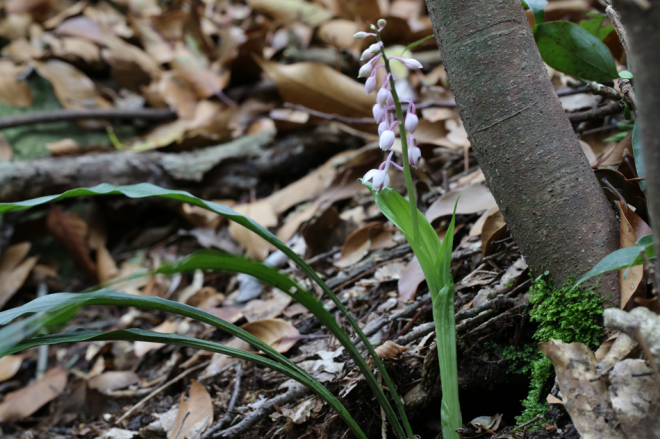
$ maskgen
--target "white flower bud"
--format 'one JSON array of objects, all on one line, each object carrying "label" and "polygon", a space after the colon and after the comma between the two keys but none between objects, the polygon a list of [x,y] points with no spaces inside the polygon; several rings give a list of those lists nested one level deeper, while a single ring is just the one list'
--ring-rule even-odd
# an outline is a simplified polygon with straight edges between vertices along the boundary
[{"label": "white flower bud", "polygon": [[388,96],[392,96],[391,95],[390,91],[386,88],[385,87],[381,87],[377,94],[377,102],[381,105],[386,105],[388,98]]},{"label": "white flower bud", "polygon": [[365,90],[367,95],[371,94],[375,89],[376,87],[376,81],[377,83],[375,76],[369,76],[366,81],[365,84]]},{"label": "white flower bud", "polygon": [[375,53],[374,54],[379,52],[383,44],[381,43],[383,42],[379,42],[371,45],[370,46],[367,50],[371,53]]},{"label": "white flower bud", "polygon": [[411,132],[409,133],[414,133],[418,125],[419,121],[419,120],[416,114],[412,113],[408,113],[406,116],[405,120],[404,125],[407,131]]},{"label": "white flower bud", "polygon": [[386,114],[386,109],[382,106],[379,104],[375,104],[372,109],[373,115],[376,122],[381,122]]},{"label": "white flower bud", "polygon": [[384,151],[385,151],[389,150],[392,146],[394,142],[395,138],[395,136],[394,132],[388,129],[383,132],[380,136],[379,143],[380,148]]},{"label": "white flower bud", "polygon": [[387,170],[372,169],[366,173],[363,179],[363,182],[368,182],[366,181],[372,180],[372,187],[377,193],[384,188],[388,187],[390,182],[390,178]]},{"label": "white flower bud", "polygon": [[386,120],[383,121],[378,124],[378,135],[380,136],[383,132],[389,128],[390,123]]},{"label": "white flower bud", "polygon": [[386,20],[381,18],[377,22],[377,26],[381,29],[385,27],[387,23]]},{"label": "white flower bud", "polygon": [[369,63],[365,64],[360,68],[358,78],[370,76],[373,71],[374,67],[372,63]]},{"label": "white flower bud", "polygon": [[421,152],[420,148],[416,146],[411,146],[408,151],[409,157],[409,161],[410,165],[416,167],[419,165],[421,158]]},{"label": "white flower bud", "polygon": [[372,35],[366,32],[357,32],[353,37],[357,39],[364,39],[370,35]]},{"label": "white flower bud", "polygon": [[420,69],[424,66],[418,61],[414,59],[404,58],[396,58],[400,61],[408,68],[411,69]]}]

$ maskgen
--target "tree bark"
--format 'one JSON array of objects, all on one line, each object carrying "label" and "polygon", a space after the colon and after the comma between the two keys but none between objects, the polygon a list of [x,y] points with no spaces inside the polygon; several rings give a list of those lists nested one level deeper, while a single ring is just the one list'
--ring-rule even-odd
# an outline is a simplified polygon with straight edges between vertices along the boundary
[{"label": "tree bark", "polygon": [[[537,48],[529,25],[519,0],[427,0],[427,5],[450,84],[473,149],[491,190],[517,243],[533,271],[538,274],[548,269],[557,285],[563,284],[569,276],[581,276],[605,256],[619,247],[618,223],[594,175],[555,93]],[[620,295],[617,274],[600,279],[599,287],[604,297],[611,296],[617,303]]]},{"label": "tree bark", "polygon": [[[644,9],[634,2],[630,1],[614,0],[613,5],[620,14],[624,26],[628,35],[631,66],[634,77],[634,86],[638,104],[637,113],[641,137],[646,179],[646,192],[651,220],[654,225],[660,224],[660,46],[660,0],[649,0],[650,8]],[[656,254],[660,254],[660,239],[655,239]]]}]

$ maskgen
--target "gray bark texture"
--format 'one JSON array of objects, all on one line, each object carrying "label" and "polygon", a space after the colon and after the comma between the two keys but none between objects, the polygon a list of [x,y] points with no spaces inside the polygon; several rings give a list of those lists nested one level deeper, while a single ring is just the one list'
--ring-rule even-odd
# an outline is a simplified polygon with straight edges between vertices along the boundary
[{"label": "gray bark texture", "polygon": [[[489,186],[519,247],[535,274],[548,269],[556,284],[561,285],[571,276],[579,276],[589,270],[606,255],[619,248],[619,225],[582,150],[552,86],[537,48],[520,0],[427,0],[427,5],[450,84],[475,155],[486,177]],[[599,287],[602,294],[618,303],[620,295],[617,274],[600,278]]]},{"label": "gray bark texture", "polygon": [[[612,4],[620,15],[628,36],[629,54],[633,76],[634,86],[638,104],[637,113],[642,143],[646,180],[646,192],[652,225],[660,225],[660,26],[660,0],[649,0],[649,9],[644,9],[634,2],[617,0]],[[656,254],[660,254],[660,240],[655,239]]]}]

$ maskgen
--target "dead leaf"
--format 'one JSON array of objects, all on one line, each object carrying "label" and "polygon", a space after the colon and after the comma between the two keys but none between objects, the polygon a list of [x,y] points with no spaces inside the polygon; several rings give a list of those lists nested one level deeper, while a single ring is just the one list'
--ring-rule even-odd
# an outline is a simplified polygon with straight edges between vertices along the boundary
[{"label": "dead leaf", "polygon": [[206,430],[213,422],[213,402],[207,390],[200,382],[193,380],[191,386],[188,400],[184,399],[184,393],[180,398],[179,407],[173,429],[168,439],[173,439],[190,437],[191,433],[195,432],[198,434]]},{"label": "dead leaf", "polygon": [[67,381],[67,370],[63,367],[59,366],[49,370],[41,380],[34,382],[19,390],[8,394],[0,404],[0,422],[14,422],[30,416],[42,407],[59,396],[63,392],[66,387]]},{"label": "dead leaf", "polygon": [[322,24],[317,31],[317,36],[326,43],[338,48],[351,48],[356,46],[356,40],[352,36],[360,30],[360,29],[356,22],[351,20],[339,19],[335,19]]},{"label": "dead leaf", "polygon": [[[599,375],[604,375],[617,363],[627,357],[639,344],[627,334],[622,332],[617,332],[617,334],[609,339],[601,345],[595,354],[595,358],[598,360],[597,369]],[[611,341],[611,346],[609,349],[602,347],[605,345]],[[598,358],[600,354],[603,358]],[[606,349],[608,352],[603,353]]]},{"label": "dead leaf", "polygon": [[563,401],[560,399],[550,394],[546,397],[546,402],[547,400],[548,404],[559,405],[563,405]]},{"label": "dead leaf", "polygon": [[[651,228],[631,209],[624,203],[620,201],[617,204],[619,208],[620,216],[620,242],[621,248],[635,246],[638,239],[652,233]],[[646,276],[643,264],[626,269],[620,271],[621,305],[621,309],[625,309],[633,296],[646,297]]]},{"label": "dead leaf", "polygon": [[617,363],[609,374],[611,385],[609,391],[616,418],[627,438],[635,438],[656,439],[660,438],[660,430],[657,424],[660,417],[660,387],[653,377],[642,375],[650,370],[645,361],[638,359],[628,359]]},{"label": "dead leaf", "polygon": [[[475,213],[487,210],[497,206],[497,204],[489,189],[484,184],[472,184],[464,187],[449,191],[431,204],[427,210],[425,216],[431,222],[438,218],[445,216],[452,215],[456,204],[456,214],[462,215]],[[459,200],[457,205],[456,200]]]},{"label": "dead leaf", "polygon": [[469,236],[478,236],[482,235],[484,225],[488,217],[500,211],[498,206],[494,206],[485,211],[481,216],[473,225],[469,232]]},{"label": "dead leaf", "polygon": [[88,388],[99,390],[102,393],[107,393],[116,390],[122,389],[139,382],[139,377],[134,371],[109,371],[93,377],[88,382]]},{"label": "dead leaf", "polygon": [[315,27],[332,18],[333,13],[315,4],[299,0],[278,0],[276,3],[268,0],[248,0],[248,4],[257,11],[263,12],[271,16],[278,22],[283,24],[287,24],[295,22],[299,20],[308,25]]},{"label": "dead leaf", "polygon": [[251,322],[264,319],[272,319],[280,315],[287,307],[293,299],[288,295],[280,291],[275,289],[272,294],[272,297],[266,300],[255,299],[251,300],[243,310],[243,313],[248,322]]},{"label": "dead leaf", "polygon": [[11,146],[7,140],[1,132],[0,135],[0,161],[5,161],[10,160],[13,156],[13,150]]},{"label": "dead leaf", "polygon": [[320,203],[313,203],[305,208],[305,209],[299,212],[292,218],[287,217],[284,224],[278,231],[276,235],[282,242],[288,242],[295,234],[303,223],[312,219],[317,212],[320,206]]},{"label": "dead leaf", "polygon": [[[70,64],[55,59],[51,59],[46,61],[34,61],[35,68],[40,75],[50,82],[60,103],[64,108],[81,110],[99,108],[110,108],[113,106],[99,94],[96,90],[95,84],[82,72]],[[95,120],[85,120],[81,125],[90,128],[96,129],[105,127],[107,123],[103,121]]]},{"label": "dead leaf", "polygon": [[[134,354],[139,358],[143,356],[151,350],[157,349],[165,345],[164,344],[151,342],[136,341],[134,344]],[[160,333],[175,333],[177,330],[179,325],[179,321],[173,321],[169,320],[164,322],[152,329],[152,331]]]},{"label": "dead leaf", "polygon": [[409,349],[408,347],[399,345],[395,343],[388,339],[384,344],[376,348],[375,351],[378,357],[382,359],[389,358],[395,358],[401,353],[405,352]]},{"label": "dead leaf", "polygon": [[282,407],[281,411],[283,415],[290,419],[293,423],[297,424],[301,424],[307,421],[311,418],[312,414],[312,410],[316,407],[317,402],[317,398],[312,398],[303,401],[297,404],[292,408]]},{"label": "dead leaf", "polygon": [[492,254],[495,250],[497,245],[492,243],[504,238],[506,233],[507,227],[502,214],[498,209],[496,212],[488,216],[483,226],[481,239],[482,243],[482,255],[485,256]]},{"label": "dead leaf", "polygon": [[23,361],[24,356],[20,355],[7,355],[7,356],[0,358],[0,383],[12,378],[18,371],[19,371]]},{"label": "dead leaf", "polygon": [[362,117],[371,115],[371,110],[375,102],[375,94],[367,95],[365,94],[363,85],[326,65],[312,62],[304,62],[287,65],[257,59],[257,61],[267,75],[276,83],[279,93],[286,102],[301,105],[311,109],[328,113],[340,114],[349,117]]},{"label": "dead leaf", "polygon": [[15,14],[27,12],[38,13],[36,12],[44,13],[48,12],[52,7],[54,3],[53,0],[7,0],[5,3],[4,8],[7,14]]},{"label": "dead leaf", "polygon": [[552,340],[545,343],[540,343],[539,346],[543,353],[552,361],[563,398],[564,405],[581,437],[588,439],[606,438],[611,439],[622,439],[626,438],[617,422],[606,385],[603,380],[590,381],[597,376],[596,369],[596,360],[592,351],[586,345],[579,343],[566,344],[559,340]]},{"label": "dead leaf", "polygon": [[[228,230],[230,234],[242,247],[246,249],[246,254],[252,258],[263,260],[274,247],[262,238],[240,225],[234,222],[230,222]],[[239,213],[249,217],[264,227],[273,227],[277,225],[278,221],[271,204],[268,200],[263,199],[250,204],[238,205],[234,209]]]},{"label": "dead leaf", "polygon": [[67,138],[51,143],[46,143],[45,146],[50,152],[52,156],[60,156],[73,154],[78,152],[81,150],[81,146],[74,139],[68,138]]},{"label": "dead leaf", "polygon": [[134,152],[142,152],[166,146],[176,142],[180,142],[183,138],[189,126],[190,121],[185,119],[178,119],[173,121],[161,124],[155,127],[147,133],[144,137],[133,140],[128,148]]},{"label": "dead leaf", "polygon": [[247,323],[240,327],[281,353],[286,353],[298,341],[297,338],[300,335],[297,329],[289,322],[281,319],[263,319]]},{"label": "dead leaf", "polygon": [[38,259],[37,256],[26,258],[31,246],[30,242],[22,242],[24,243],[15,244],[7,248],[0,258],[0,310],[4,306],[9,299],[18,291],[25,281]]},{"label": "dead leaf", "polygon": [[25,71],[26,66],[15,65],[13,62],[6,59],[0,59],[0,102],[10,106],[22,108],[29,108],[32,104],[32,93],[30,88],[25,81],[18,80],[18,77]]},{"label": "dead leaf", "polygon": [[419,286],[425,279],[425,277],[416,255],[406,266],[401,273],[398,282],[398,300],[405,301],[413,300]]},{"label": "dead leaf", "polygon": [[118,276],[119,270],[114,259],[104,244],[97,248],[96,253],[96,257],[98,277],[100,282],[103,283],[108,281]]},{"label": "dead leaf", "polygon": [[358,262],[367,255],[369,251],[381,248],[390,248],[396,245],[392,238],[392,231],[385,229],[382,223],[378,222],[372,222],[355,231],[348,236],[342,247],[342,257],[333,264],[340,268],[346,268]]},{"label": "dead leaf", "polygon": [[158,84],[158,89],[163,99],[172,110],[176,111],[179,116],[186,119],[192,119],[199,99],[192,85],[183,74],[172,71],[168,71],[162,75]]}]

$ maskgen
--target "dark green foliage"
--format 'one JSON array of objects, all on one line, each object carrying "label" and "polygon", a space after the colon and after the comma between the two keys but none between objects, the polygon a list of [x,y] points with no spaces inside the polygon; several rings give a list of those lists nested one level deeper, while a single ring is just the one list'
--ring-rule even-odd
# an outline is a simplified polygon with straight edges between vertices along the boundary
[{"label": "dark green foliage", "polygon": [[[553,287],[551,279],[540,275],[530,287],[530,321],[538,323],[538,328],[533,337],[539,343],[546,342],[552,339],[559,339],[566,343],[577,342],[583,343],[592,349],[598,348],[603,330],[598,321],[603,312],[600,295],[592,289],[587,291],[580,287],[574,288],[575,280],[571,280],[560,289]],[[554,371],[550,360],[541,352],[536,343],[529,343],[521,346],[499,345],[493,343],[485,347],[510,361],[509,371],[513,373],[530,376],[530,388],[528,396],[522,403],[525,408],[523,412],[517,419],[518,423],[523,423],[546,411],[548,407],[545,397]]]}]

